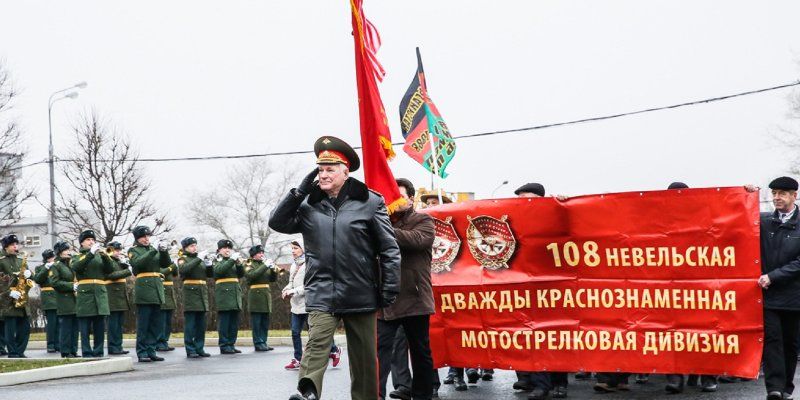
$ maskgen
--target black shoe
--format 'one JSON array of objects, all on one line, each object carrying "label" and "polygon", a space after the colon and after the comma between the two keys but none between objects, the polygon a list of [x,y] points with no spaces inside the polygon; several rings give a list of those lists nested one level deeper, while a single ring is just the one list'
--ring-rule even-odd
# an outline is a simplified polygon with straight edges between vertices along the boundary
[{"label": "black shoe", "polygon": [[221,349],[220,352],[222,354],[227,354],[225,355],[232,354],[236,354],[236,351],[229,349]]},{"label": "black shoe", "polygon": [[680,385],[676,383],[668,383],[665,387],[665,391],[669,394],[677,394],[681,393],[685,390],[684,389],[683,385]]},{"label": "black shoe", "polygon": [[306,392],[308,393],[298,394],[294,394],[290,396],[289,400],[316,400],[319,398],[312,392]]},{"label": "black shoe", "polygon": [[602,383],[598,382],[593,387],[594,391],[600,393],[608,393],[615,392],[618,388],[611,386],[606,383]]},{"label": "black shoe", "polygon": [[491,381],[493,380],[493,376],[494,370],[492,369],[488,369],[486,370],[482,370],[482,372],[481,379],[484,381]]},{"label": "black shoe", "polygon": [[448,374],[442,382],[444,384],[453,384],[456,376],[455,374]]},{"label": "black shoe", "polygon": [[410,390],[404,387],[400,387],[400,388],[389,393],[389,397],[393,399],[410,400],[412,399],[411,392]]},{"label": "black shoe", "polygon": [[191,354],[187,354],[187,358],[191,358],[193,359],[200,358],[200,355],[196,353],[189,353]]},{"label": "black shoe", "polygon": [[[686,386],[693,387],[699,386],[698,385],[699,379],[699,375],[689,375],[686,382]],[[723,378],[726,378],[724,377],[719,379],[721,382]],[[730,381],[732,382],[728,382],[726,383],[731,383],[736,381]]]},{"label": "black shoe", "polygon": [[0,356],[4,356],[9,355],[7,354],[9,353],[4,350],[0,350]]},{"label": "black shoe", "polygon": [[161,352],[166,352],[173,351],[176,349],[173,347],[171,347],[167,346],[169,347],[157,348],[156,351]]},{"label": "black shoe", "polygon": [[461,376],[457,376],[454,381],[455,389],[457,391],[464,391],[468,390],[467,384],[466,383]]},{"label": "black shoe", "polygon": [[238,354],[242,353],[242,351],[238,349],[234,348],[233,351],[234,353]]},{"label": "black shoe", "polygon": [[635,383],[640,384],[644,384],[648,383],[649,379],[649,374],[637,374],[635,381]]},{"label": "black shoe", "polygon": [[785,392],[783,392],[783,400],[793,400],[793,398],[792,394]]},{"label": "black shoe", "polygon": [[163,361],[166,360],[162,357],[156,356],[157,355],[152,355],[148,357],[151,359],[149,360],[156,361]]},{"label": "black shoe", "polygon": [[47,351],[47,353],[56,353],[59,351],[57,350],[52,348],[48,348]]},{"label": "black shoe", "polygon": [[211,355],[209,353],[205,352],[201,352],[199,353],[198,353],[200,357],[210,357]]},{"label": "black shoe", "polygon": [[471,368],[466,371],[466,373],[467,379],[469,384],[476,384],[480,377],[480,375],[477,369]]},{"label": "black shoe", "polygon": [[138,362],[143,363],[148,363],[152,361],[149,357],[138,357]]},{"label": "black shoe", "polygon": [[29,358],[23,354],[19,355],[13,355],[9,354],[8,356],[9,360],[11,358]]},{"label": "black shoe", "polygon": [[588,380],[592,379],[592,372],[579,372],[575,374],[574,379],[577,380]]},{"label": "black shoe", "polygon": [[272,351],[275,349],[272,347],[267,346],[264,351]]},{"label": "black shoe", "polygon": [[528,392],[532,391],[534,388],[532,384],[526,380],[519,380],[513,384],[513,389]]},{"label": "black shoe", "polygon": [[718,388],[718,386],[716,382],[705,382],[702,384],[701,391],[704,392],[716,392]]},{"label": "black shoe", "polygon": [[262,352],[267,351],[266,348],[262,347],[254,347],[254,351],[258,352]]},{"label": "black shoe", "polygon": [[70,353],[71,357],[74,358],[78,358],[78,357],[77,353]]},{"label": "black shoe", "polygon": [[767,396],[767,400],[783,400],[783,396],[782,392],[778,391],[770,391]]},{"label": "black shoe", "polygon": [[567,398],[567,388],[564,386],[555,386],[552,394],[552,398],[556,398],[560,399],[563,398]]},{"label": "black shoe", "polygon": [[122,350],[123,351],[109,351],[108,354],[111,355],[122,355],[130,353],[128,352],[130,351],[126,351]]},{"label": "black shoe", "polygon": [[547,397],[548,393],[549,392],[545,390],[540,388],[535,388],[528,397],[529,400],[545,400]]}]

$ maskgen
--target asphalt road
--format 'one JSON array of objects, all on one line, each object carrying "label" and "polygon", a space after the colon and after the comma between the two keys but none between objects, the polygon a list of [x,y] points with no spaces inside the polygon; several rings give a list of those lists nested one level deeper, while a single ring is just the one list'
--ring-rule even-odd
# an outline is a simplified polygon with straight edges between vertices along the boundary
[{"label": "asphalt road", "polygon": [[[247,399],[287,399],[294,390],[298,373],[282,369],[292,356],[291,347],[283,346],[269,353],[256,353],[242,346],[243,354],[220,356],[217,347],[206,347],[213,357],[204,359],[186,359],[182,347],[168,353],[159,353],[167,358],[165,362],[142,364],[134,362],[135,371],[101,376],[65,379],[0,388],[0,399],[115,400],[145,399],[149,400],[216,399],[242,400]],[[570,375],[569,399],[668,399],[672,400],[691,399],[765,399],[763,380],[744,383],[721,384],[717,393],[701,393],[695,388],[688,388],[682,395],[667,395],[664,391],[664,377],[655,375],[645,385],[631,384],[631,391],[626,393],[595,394],[589,381],[574,381]],[[451,385],[444,385],[440,391],[440,398],[457,400],[512,399],[524,400],[528,395],[515,392],[510,388],[516,377],[512,371],[497,371],[494,382],[480,382],[465,392],[455,392]],[[342,363],[336,368],[329,368],[325,378],[323,398],[330,400],[349,400],[349,376],[347,356],[343,355]],[[54,357],[41,350],[28,350],[29,357]],[[439,376],[444,377],[447,369],[442,369]]]}]

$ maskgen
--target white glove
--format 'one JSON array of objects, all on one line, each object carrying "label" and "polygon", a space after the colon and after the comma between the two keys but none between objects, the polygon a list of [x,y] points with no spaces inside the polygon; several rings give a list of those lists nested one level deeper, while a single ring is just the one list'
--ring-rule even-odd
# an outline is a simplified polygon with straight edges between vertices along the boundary
[{"label": "white glove", "polygon": [[21,294],[20,292],[15,290],[11,290],[9,293],[9,296],[16,300],[17,298],[18,300],[21,296]]},{"label": "white glove", "polygon": [[198,253],[198,257],[202,259],[205,259],[208,254],[208,251],[205,251],[205,250]]},{"label": "white glove", "polygon": [[274,268],[274,260],[270,259],[267,259],[264,261],[267,266]]},{"label": "white glove", "polygon": [[127,264],[127,269],[131,271],[132,273],[132,266],[129,264]]},{"label": "white glove", "polygon": [[121,256],[118,258],[118,262],[121,264],[125,265],[129,265],[129,259],[125,256]]},{"label": "white glove", "polygon": [[50,263],[46,263],[44,266],[46,270],[48,270],[55,264],[52,262],[48,262]]},{"label": "white glove", "polygon": [[78,286],[79,286],[77,282],[74,282],[73,287],[73,289],[76,293],[78,290]]},{"label": "white glove", "polygon": [[169,248],[169,244],[167,241],[163,240],[162,240],[158,242],[158,246],[157,247],[159,251],[167,251]]},{"label": "white glove", "polygon": [[27,279],[31,277],[32,275],[32,274],[31,270],[27,269],[24,272],[24,277]]},{"label": "white glove", "polygon": [[236,252],[234,252],[231,256],[230,258],[235,261],[239,261],[241,257],[240,253]]},{"label": "white glove", "polygon": [[91,246],[90,251],[92,254],[96,254],[96,253],[101,247],[102,246],[98,243],[96,243]]},{"label": "white glove", "polygon": [[210,259],[204,259],[204,264],[207,266],[211,266],[212,264],[212,260]]}]

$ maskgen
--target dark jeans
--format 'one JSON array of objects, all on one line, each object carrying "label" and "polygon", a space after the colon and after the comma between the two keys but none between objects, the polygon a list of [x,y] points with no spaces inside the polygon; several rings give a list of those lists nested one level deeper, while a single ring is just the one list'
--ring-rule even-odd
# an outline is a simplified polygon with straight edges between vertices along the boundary
[{"label": "dark jeans", "polygon": [[[408,344],[403,327],[401,325],[397,330],[394,339],[391,351],[391,373],[393,386],[395,390],[403,388],[410,391],[412,384],[412,378],[409,366],[409,353]],[[385,390],[389,372],[385,370],[380,370],[380,398],[385,399],[386,390]],[[387,355],[379,353],[379,358]],[[378,330],[380,339],[380,324]]]},{"label": "dark jeans", "polygon": [[[291,313],[291,332],[294,350],[294,357],[297,361],[301,361],[303,353],[303,346],[301,336],[301,332],[303,329],[307,329],[308,314],[297,314]],[[332,344],[330,352],[333,353],[339,351],[334,341]]]},{"label": "dark jeans", "polygon": [[218,311],[218,344],[221,350],[234,350],[236,341],[238,336],[239,310],[234,310],[230,311]]},{"label": "dark jeans", "polygon": [[138,358],[156,357],[156,344],[160,333],[161,321],[161,314],[160,305],[156,304],[137,304],[136,351]]},{"label": "dark jeans", "polygon": [[174,310],[161,310],[161,322],[160,333],[157,341],[156,348],[163,350],[169,348],[169,339],[171,335],[172,325],[172,319]]},{"label": "dark jeans", "polygon": [[[93,316],[91,317],[79,317],[78,320],[81,338],[81,352],[83,358],[99,357],[103,357],[103,350],[105,335],[105,316]],[[90,336],[93,337],[93,346],[90,342]]]},{"label": "dark jeans", "polygon": [[62,357],[65,356],[72,355],[76,356],[78,349],[78,324],[75,314],[63,315],[59,316],[59,346]]},{"label": "dark jeans", "polygon": [[417,371],[412,376],[411,390],[413,399],[430,399],[433,391],[433,378],[432,374],[433,366],[430,348],[429,333],[429,315],[421,315],[402,318],[390,321],[378,320],[378,343],[379,375],[381,380],[380,391],[380,397],[384,396],[386,379],[392,368],[392,363],[394,359],[393,352],[398,329],[402,326],[407,340],[413,371]]},{"label": "dark jeans", "polygon": [[763,354],[763,367],[767,392],[776,391],[785,392],[791,394],[794,388],[793,379],[796,369],[798,352],[797,341],[797,336],[800,329],[800,312],[783,310],[763,309],[765,336]]},{"label": "dark jeans", "polygon": [[5,325],[4,333],[7,350],[9,356],[19,356],[23,355],[27,348],[30,332],[30,323],[27,316],[21,317],[17,317],[5,316]]},{"label": "dark jeans", "polygon": [[267,348],[268,334],[270,320],[270,313],[251,313],[251,323],[253,343],[255,348]]},{"label": "dark jeans", "polygon": [[205,312],[184,312],[184,342],[187,355],[204,353],[204,346],[206,322]]},{"label": "dark jeans", "polygon": [[0,320],[0,354],[5,354],[6,352],[5,330],[5,320],[1,319]]},{"label": "dark jeans", "polygon": [[57,310],[44,310],[46,321],[46,333],[47,351],[59,351],[59,325],[57,313]]},{"label": "dark jeans", "polygon": [[111,311],[110,315],[108,318],[108,332],[107,347],[109,354],[123,352],[123,327],[125,316],[125,311]]}]

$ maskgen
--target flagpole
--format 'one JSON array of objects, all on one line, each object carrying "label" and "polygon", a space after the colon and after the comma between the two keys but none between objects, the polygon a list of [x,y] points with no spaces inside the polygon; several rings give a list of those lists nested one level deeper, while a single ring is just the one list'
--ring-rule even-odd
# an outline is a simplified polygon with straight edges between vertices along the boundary
[{"label": "flagpole", "polygon": [[[429,137],[429,141],[431,148],[431,157],[433,173],[434,176],[432,180],[432,187],[433,185],[433,181],[437,180],[439,176],[438,163],[437,153],[436,150],[436,146],[434,142],[434,137],[432,131],[428,130]],[[443,204],[441,189],[436,189],[438,197],[439,204]]]}]

